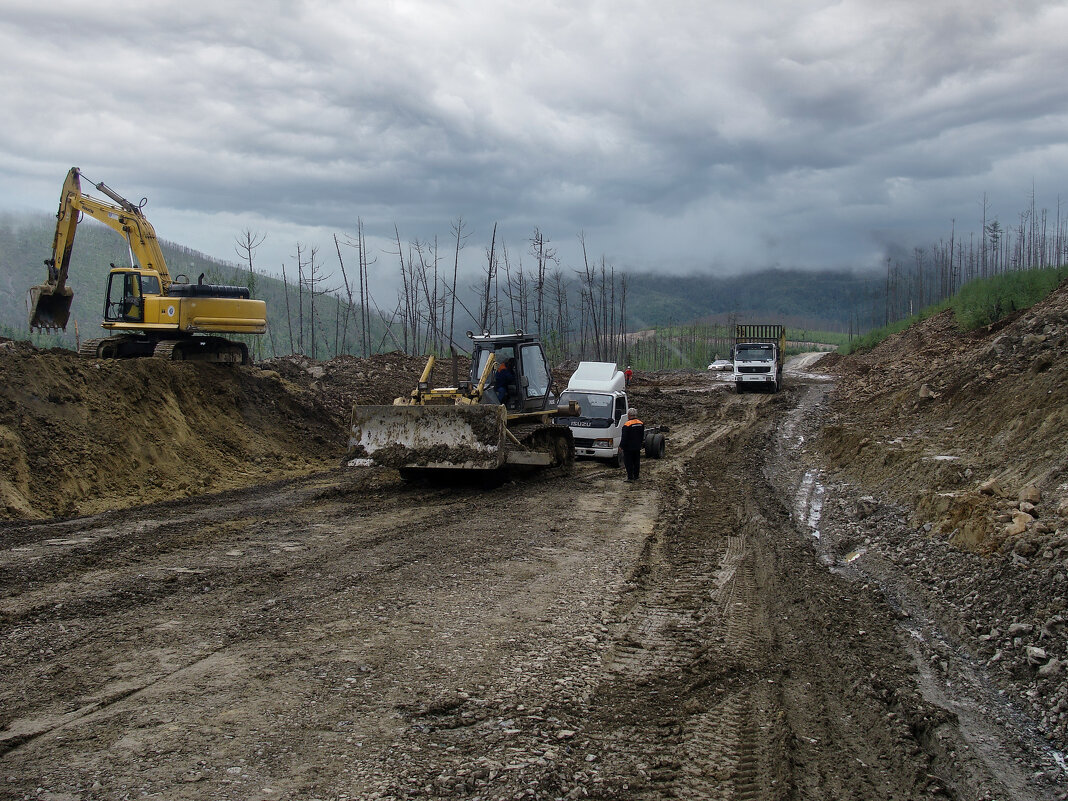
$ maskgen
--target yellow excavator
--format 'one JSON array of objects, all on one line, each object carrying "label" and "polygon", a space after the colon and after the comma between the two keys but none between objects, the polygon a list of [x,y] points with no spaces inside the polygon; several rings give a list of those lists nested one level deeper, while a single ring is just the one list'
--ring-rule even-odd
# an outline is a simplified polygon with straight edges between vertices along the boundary
[{"label": "yellow excavator", "polygon": [[110,201],[98,199],[82,193],[80,169],[71,168],[62,188],[51,259],[44,261],[48,269],[47,281],[29,290],[29,323],[31,330],[66,329],[74,292],[67,282],[76,228],[87,214],[120,233],[128,244],[131,267],[111,265],[104,305],[102,327],[112,335],[82,341],[78,353],[89,358],[154,357],[175,360],[193,360],[247,364],[250,360],[246,343],[226,339],[218,334],[264,334],[267,326],[265,302],[251,299],[247,287],[206,284],[202,273],[197,283],[190,283],[185,275],[170,276],[154,230],[143,214],[142,205],[134,205],[102,183],[91,184]]},{"label": "yellow excavator", "polygon": [[352,467],[381,466],[397,468],[404,479],[458,475],[458,471],[501,477],[552,468],[567,472],[574,463],[574,446],[571,428],[555,423],[554,418],[581,414],[577,403],[559,407],[551,389],[552,377],[539,337],[518,331],[513,334],[467,333],[473,343],[471,370],[466,381],[454,376],[454,386],[434,388],[430,385],[435,359],[431,355],[415,389],[406,397],[397,398],[391,406],[353,406],[346,462]]}]

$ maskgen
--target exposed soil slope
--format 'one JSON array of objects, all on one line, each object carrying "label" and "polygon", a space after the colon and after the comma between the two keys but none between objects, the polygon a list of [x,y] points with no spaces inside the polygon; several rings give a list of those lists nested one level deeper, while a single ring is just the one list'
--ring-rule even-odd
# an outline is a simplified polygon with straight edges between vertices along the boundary
[{"label": "exposed soil slope", "polygon": [[252,368],[232,368],[192,363],[167,363],[151,359],[116,361],[85,360],[66,350],[37,351],[26,343],[0,342],[0,517],[13,518],[82,514],[216,491],[304,473],[335,463],[339,455],[339,428],[316,395],[286,384],[278,375]]},{"label": "exposed soil slope", "polygon": [[915,636],[934,645],[927,682],[974,688],[974,706],[953,708],[962,717],[1012,720],[1015,713],[1001,703],[1025,711],[1020,736],[1045,738],[1063,754],[1068,742],[1068,430],[1068,283],[1035,307],[992,329],[962,335],[948,311],[891,338],[863,356],[827,357],[814,368],[840,375],[826,407],[812,414],[824,423],[818,446],[823,471],[809,474],[842,500],[823,504],[821,523],[832,536],[823,538],[821,548],[849,570],[879,584],[894,604],[908,613]]},{"label": "exposed soil slope", "polygon": [[[1035,544],[1025,546],[1030,554],[1053,543],[1056,530],[1064,530],[1068,511],[1068,287],[1066,283],[1048,298],[1010,321],[966,336],[957,330],[952,311],[946,311],[886,340],[869,353],[859,356],[826,358],[818,366],[843,377],[835,396],[835,411],[824,432],[824,447],[838,463],[854,469],[869,485],[886,489],[901,501],[914,506],[934,531],[966,549],[984,553],[1015,547],[1021,539]],[[1027,518],[1020,516],[1020,502],[1025,501]]]}]

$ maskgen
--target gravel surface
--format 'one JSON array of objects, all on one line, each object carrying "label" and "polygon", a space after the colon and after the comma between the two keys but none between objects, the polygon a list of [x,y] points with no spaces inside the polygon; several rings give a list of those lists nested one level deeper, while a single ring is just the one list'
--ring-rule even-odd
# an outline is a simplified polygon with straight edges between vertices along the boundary
[{"label": "gravel surface", "polygon": [[[687,371],[637,375],[632,399],[646,421],[670,426],[666,458],[644,461],[638,485],[598,462],[579,462],[572,474],[498,485],[408,485],[393,470],[338,468],[351,397],[380,403],[409,390],[423,360],[395,356],[315,363],[295,358],[226,372],[210,366],[84,363],[71,355],[0,342],[5,381],[0,414],[6,517],[0,535],[0,797],[18,799],[696,798],[703,799],[1051,799],[1068,797],[1064,758],[1066,640],[1062,436],[1051,423],[1066,401],[1057,299],[997,330],[962,339],[940,318],[864,357],[795,360],[779,395],[736,395],[720,375]],[[141,415],[152,420],[119,438],[112,431]],[[1013,399],[1042,413],[1022,426]],[[1004,351],[1007,367],[989,365],[989,349]],[[72,441],[63,459],[55,443]]]}]

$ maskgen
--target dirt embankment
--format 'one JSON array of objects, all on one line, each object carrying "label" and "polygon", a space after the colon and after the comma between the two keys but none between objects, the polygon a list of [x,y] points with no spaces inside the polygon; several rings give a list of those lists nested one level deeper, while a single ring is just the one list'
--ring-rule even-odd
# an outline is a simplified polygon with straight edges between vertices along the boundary
[{"label": "dirt embankment", "polygon": [[[824,505],[821,525],[839,529],[842,558],[867,579],[879,585],[914,620],[918,634],[940,644],[941,653],[931,658],[931,685],[988,687],[1026,712],[1038,733],[1062,753],[1068,748],[1068,317],[1068,283],[1040,304],[991,329],[963,335],[948,311],[891,338],[865,355],[826,358],[814,368],[841,376],[824,409],[819,447],[825,470],[820,480],[835,483],[844,501]],[[984,705],[983,717],[1002,720],[1012,715]]]},{"label": "dirt embankment", "polygon": [[85,360],[66,350],[37,351],[26,343],[0,342],[0,516],[10,519],[76,515],[223,490],[301,474],[336,463],[341,447],[338,425],[314,393],[301,390],[274,373],[252,368],[232,368],[192,363],[168,363],[150,359],[115,361]]},{"label": "dirt embankment", "polygon": [[834,462],[855,472],[870,486],[887,492],[917,510],[917,520],[961,548],[981,553],[1013,550],[1025,556],[1068,547],[1068,286],[1063,285],[1042,303],[1002,324],[966,335],[960,333],[949,310],[886,340],[866,355],[822,359],[817,369],[842,376],[835,394],[835,410],[824,431],[823,446]]},{"label": "dirt embankment", "polygon": [[[334,467],[343,456],[352,404],[389,404],[413,390],[426,359],[391,352],[364,359],[346,355],[322,362],[298,355],[270,359],[254,367],[242,368],[141,359],[118,361],[86,360],[65,349],[38,350],[26,342],[2,340],[0,352],[0,519],[39,518],[79,515],[243,487]],[[438,360],[432,377],[436,386],[452,384],[452,360]],[[461,358],[456,365],[460,376],[466,378],[470,360]]]}]

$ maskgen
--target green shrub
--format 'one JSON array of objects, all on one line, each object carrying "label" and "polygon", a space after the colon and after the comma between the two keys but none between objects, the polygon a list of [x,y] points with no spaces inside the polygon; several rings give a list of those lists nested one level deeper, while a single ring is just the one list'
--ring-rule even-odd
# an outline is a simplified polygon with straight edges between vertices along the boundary
[{"label": "green shrub", "polygon": [[993,323],[1017,311],[1029,308],[1044,298],[1068,277],[1068,265],[1008,273],[985,279],[978,279],[965,284],[953,298],[951,303],[958,323],[963,331],[970,331]]},{"label": "green shrub", "polygon": [[994,323],[1015,312],[1029,308],[1046,297],[1068,278],[1068,265],[1012,272],[983,279],[976,279],[966,284],[950,299],[923,309],[917,314],[872,331],[842,347],[841,352],[845,354],[864,352],[871,349],[888,337],[948,308],[953,308],[955,320],[963,333]]}]

